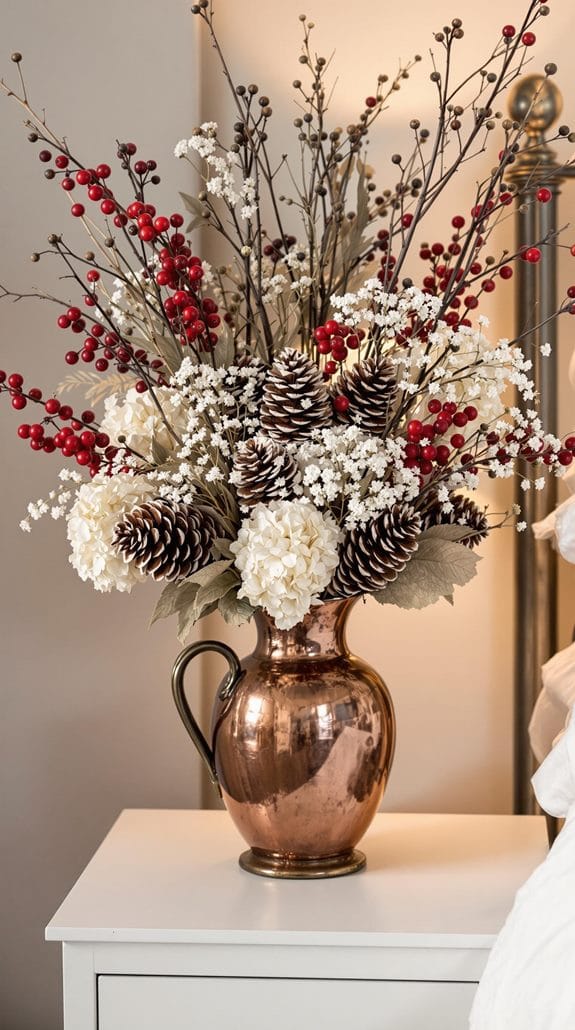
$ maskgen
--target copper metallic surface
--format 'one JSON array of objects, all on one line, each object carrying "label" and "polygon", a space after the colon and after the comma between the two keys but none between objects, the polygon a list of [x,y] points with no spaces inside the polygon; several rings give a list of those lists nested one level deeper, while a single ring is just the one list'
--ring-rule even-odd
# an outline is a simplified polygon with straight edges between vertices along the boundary
[{"label": "copper metallic surface", "polygon": [[[238,673],[230,656],[230,673],[219,690],[213,714],[211,748],[204,740],[203,757],[215,771],[227,809],[250,848],[239,860],[243,868],[261,875],[294,878],[312,878],[344,875],[363,867],[364,855],[353,851],[375,815],[385,788],[394,751],[395,723],[391,699],[385,684],[372,668],[349,652],[345,640],[345,623],[353,601],[333,601],[312,609],[301,623],[289,631],[276,630],[272,620],[259,611],[255,616],[259,636],[254,653],[241,661]],[[196,744],[198,728],[179,707],[183,719]],[[192,645],[178,658],[182,675],[188,653],[198,645]]]}]

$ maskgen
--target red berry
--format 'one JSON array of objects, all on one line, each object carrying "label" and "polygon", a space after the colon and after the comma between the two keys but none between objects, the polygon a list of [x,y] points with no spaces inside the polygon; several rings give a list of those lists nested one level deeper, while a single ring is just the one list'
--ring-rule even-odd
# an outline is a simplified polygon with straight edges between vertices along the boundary
[{"label": "red berry", "polygon": [[502,36],[506,39],[511,39],[516,35],[516,30],[514,26],[510,24],[503,26],[502,32]]},{"label": "red berry", "polygon": [[135,384],[135,388],[138,393],[143,393],[148,390],[148,386],[144,380],[138,380]]},{"label": "red berry", "polygon": [[71,328],[74,333],[78,334],[83,332],[85,328],[85,321],[81,318],[71,323]]},{"label": "red berry", "polygon": [[85,449],[80,449],[76,454],[76,459],[77,463],[81,466],[85,466],[89,464],[91,460],[91,455],[89,451]]},{"label": "red berry", "polygon": [[95,421],[95,413],[89,409],[82,412],[80,418],[83,423],[91,423]]},{"label": "red berry", "polygon": [[529,31],[526,31],[521,38],[523,44],[527,47],[534,45],[536,41],[536,37],[534,33]]},{"label": "red berry", "polygon": [[449,460],[450,454],[450,449],[445,445],[439,445],[437,448],[436,460],[438,464],[443,466],[447,464]]},{"label": "red berry", "polygon": [[16,410],[21,410],[25,408],[27,404],[27,399],[20,394],[16,394],[16,395],[12,397],[11,403],[13,408]]},{"label": "red berry", "polygon": [[96,171],[97,177],[101,179],[107,179],[111,174],[111,169],[109,165],[102,163],[97,166]]},{"label": "red berry", "polygon": [[523,259],[530,263],[538,263],[542,257],[540,249],[536,247],[530,247],[525,250],[522,255]]},{"label": "red berry", "polygon": [[478,413],[477,408],[472,405],[465,406],[464,412],[470,422],[474,420],[478,417]]},{"label": "red berry", "polygon": [[16,389],[20,389],[24,382],[23,376],[18,373],[12,373],[8,378],[8,384],[11,388]]},{"label": "red berry", "polygon": [[409,228],[413,221],[413,216],[411,213],[407,213],[402,216],[401,223],[403,228]]},{"label": "red berry", "polygon": [[95,363],[95,367],[98,372],[103,372],[107,370],[109,366],[108,360],[104,358],[98,358]]},{"label": "red berry", "polygon": [[428,411],[432,414],[438,414],[441,410],[441,406],[442,408],[441,402],[437,399],[433,399],[429,401],[428,406]]},{"label": "red berry", "polygon": [[447,418],[441,417],[436,420],[433,427],[435,432],[439,435],[444,435],[449,428],[450,423]]},{"label": "red berry", "polygon": [[335,410],[339,413],[345,413],[348,409],[350,405],[349,399],[343,395],[337,395],[334,399],[334,406]]},{"label": "red berry", "polygon": [[65,176],[61,181],[61,185],[64,190],[69,191],[73,190],[75,187],[75,183],[73,179],[69,176]]},{"label": "red berry", "polygon": [[89,363],[94,360],[94,354],[92,349],[83,348],[80,353],[81,358],[85,363]]},{"label": "red berry", "polygon": [[80,203],[76,203],[71,206],[71,214],[75,217],[82,217],[85,212],[84,206]]},{"label": "red berry", "polygon": [[66,420],[70,418],[73,414],[73,408],[69,405],[62,405],[60,409],[59,415],[62,420]]},{"label": "red berry", "polygon": [[70,351],[65,354],[65,360],[67,364],[72,365],[77,363],[79,359],[79,354],[75,351]]},{"label": "red berry", "polygon": [[368,96],[365,100],[365,104],[366,108],[374,108],[377,104],[377,98],[373,96]]},{"label": "red berry", "polygon": [[325,363],[325,371],[329,377],[337,371],[337,365],[335,361],[330,360]]},{"label": "red berry", "polygon": [[152,225],[146,225],[139,229],[139,238],[144,242],[151,242],[156,238],[156,233]]},{"label": "red berry", "polygon": [[465,443],[465,437],[461,434],[455,434],[451,436],[450,441],[454,448],[459,449],[463,447]]},{"label": "red berry", "polygon": [[91,181],[92,177],[90,172],[86,169],[80,169],[76,174],[76,182],[80,185],[88,185]]},{"label": "red berry", "polygon": [[95,445],[96,441],[96,434],[90,430],[86,430],[81,433],[80,437],[80,441],[82,445],[86,448],[91,448]]},{"label": "red berry", "polygon": [[28,439],[30,435],[30,425],[26,424],[21,424],[18,428],[17,432],[19,437],[22,439]]},{"label": "red berry", "polygon": [[98,184],[92,184],[88,190],[88,194],[89,198],[93,201],[99,201],[102,197],[104,193],[103,187]]},{"label": "red berry", "polygon": [[571,451],[575,451],[575,436],[570,436],[565,439],[564,444],[567,449]]},{"label": "red berry", "polygon": [[496,284],[493,279],[489,279],[482,282],[482,288],[483,292],[488,293],[492,292],[496,289]]},{"label": "red berry", "polygon": [[508,265],[503,265],[499,270],[499,274],[501,278],[505,280],[509,280],[513,275],[513,268]]},{"label": "red berry", "polygon": [[70,318],[66,315],[60,315],[58,318],[57,323],[60,328],[65,329],[69,328],[71,322]]},{"label": "red berry", "polygon": [[59,400],[55,398],[49,398],[45,403],[45,409],[48,414],[53,415],[57,414],[59,411],[61,406]]},{"label": "red berry", "polygon": [[467,416],[464,411],[459,411],[453,414],[453,423],[456,427],[461,428],[465,427],[469,421]]},{"label": "red berry", "polygon": [[57,168],[64,169],[68,167],[69,161],[68,157],[63,154],[56,155],[55,162],[54,162]]},{"label": "red berry", "polygon": [[454,216],[451,223],[454,228],[458,230],[462,228],[465,224],[465,218],[462,216]]},{"label": "red berry", "polygon": [[571,464],[573,460],[573,454],[568,450],[563,449],[558,452],[558,459],[559,463],[563,466],[567,466]]},{"label": "red berry", "polygon": [[419,420],[411,420],[408,424],[407,428],[408,434],[411,438],[417,438],[421,437],[423,428],[423,423]]},{"label": "red berry", "polygon": [[41,150],[38,155],[40,162],[46,163],[50,161],[52,156],[51,152],[47,150]]},{"label": "red berry", "polygon": [[[461,461],[463,465],[468,465],[472,464],[474,460],[474,455],[467,453],[462,456]],[[508,455],[505,455],[506,459],[509,460]]]},{"label": "red berry", "polygon": [[575,257],[575,244],[570,247],[570,254]]},{"label": "red berry", "polygon": [[431,461],[435,459],[437,454],[437,450],[435,446],[431,445],[424,445],[421,449],[421,455],[423,459],[427,461]]},{"label": "red berry", "polygon": [[538,190],[536,194],[537,200],[543,203],[549,202],[552,198],[552,194],[551,190],[546,187],[543,187]]},{"label": "red berry", "polygon": [[158,216],[154,221],[154,227],[158,233],[162,233],[167,231],[169,229],[170,225],[169,219],[164,216]]},{"label": "red berry", "polygon": [[177,228],[182,226],[184,222],[184,219],[182,215],[178,213],[175,213],[170,216],[170,222],[171,226]]}]

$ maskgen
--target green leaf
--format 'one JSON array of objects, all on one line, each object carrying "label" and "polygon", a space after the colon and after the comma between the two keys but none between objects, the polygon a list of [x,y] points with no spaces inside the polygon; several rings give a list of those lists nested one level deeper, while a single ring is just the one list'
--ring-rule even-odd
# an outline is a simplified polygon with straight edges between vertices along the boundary
[{"label": "green leaf", "polygon": [[442,597],[449,599],[455,586],[462,586],[471,580],[476,573],[476,567],[480,558],[464,545],[448,538],[454,531],[465,527],[447,526],[437,526],[421,535],[418,549],[396,580],[388,585],[385,589],[373,595],[380,604],[392,604],[405,609],[421,609],[434,603]]},{"label": "green leaf", "polygon": [[200,225],[205,223],[204,213],[207,209],[205,205],[196,198],[188,194],[180,192],[180,196],[186,209],[194,216],[186,228],[186,232],[191,232]]},{"label": "green leaf", "polygon": [[427,539],[439,539],[457,542],[460,542],[469,536],[474,534],[474,530],[467,526],[456,524],[439,524],[428,529],[421,535],[420,540]]},{"label": "green leaf", "polygon": [[221,597],[218,603],[218,608],[226,623],[239,626],[248,621],[252,616],[256,609],[245,599],[238,599],[237,586]]},{"label": "green leaf", "polygon": [[181,643],[185,642],[191,630],[199,618],[206,616],[217,609],[217,602],[214,603],[203,609],[198,616],[195,607],[184,608],[179,614],[177,636]]},{"label": "green leaf", "polygon": [[162,445],[158,441],[154,436],[151,445],[151,453],[154,464],[158,466],[164,465],[170,456],[170,452]]},{"label": "green leaf", "polygon": [[216,579],[232,565],[232,559],[226,559],[212,562],[200,569],[186,580],[187,583],[193,583],[201,587],[208,585],[211,581]]},{"label": "green leaf", "polygon": [[166,618],[170,617],[178,611],[186,608],[192,605],[199,587],[198,585],[187,580],[184,580],[179,582],[169,583],[165,586],[158,600],[151,619],[150,625],[162,618]]},{"label": "green leaf", "polygon": [[226,538],[218,537],[213,542],[212,547],[213,551],[218,557],[233,560],[234,557],[230,549],[230,546],[232,541]]},{"label": "green leaf", "polygon": [[229,569],[216,577],[206,584],[200,587],[194,600],[194,607],[198,612],[198,619],[201,615],[203,609],[214,603],[219,601],[229,590],[237,586],[239,582],[239,575],[235,569]]}]

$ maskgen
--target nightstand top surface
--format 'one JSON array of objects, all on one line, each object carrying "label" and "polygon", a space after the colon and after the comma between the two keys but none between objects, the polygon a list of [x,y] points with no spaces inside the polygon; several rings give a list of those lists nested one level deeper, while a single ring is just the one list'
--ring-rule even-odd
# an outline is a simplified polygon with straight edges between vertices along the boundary
[{"label": "nightstand top surface", "polygon": [[46,929],[46,939],[62,941],[330,945],[417,947],[490,947],[513,903],[515,893],[548,852],[543,817],[379,813],[360,845],[367,855],[367,869],[359,874],[326,881],[269,880],[241,871],[236,860],[245,846],[227,813],[219,811],[124,810]]}]

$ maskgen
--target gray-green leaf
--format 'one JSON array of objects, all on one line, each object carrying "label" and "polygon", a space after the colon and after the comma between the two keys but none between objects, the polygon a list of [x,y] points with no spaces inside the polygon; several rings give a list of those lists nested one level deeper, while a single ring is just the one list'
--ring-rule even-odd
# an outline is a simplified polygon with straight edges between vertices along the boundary
[{"label": "gray-green leaf", "polygon": [[245,599],[239,599],[236,586],[218,600],[218,608],[226,623],[238,626],[248,621],[252,616],[256,609]]},{"label": "gray-green leaf", "polygon": [[[440,526],[432,529],[421,535],[418,549],[396,581],[389,584],[385,589],[374,594],[377,601],[382,604],[392,604],[405,609],[422,609],[434,603],[442,597],[450,599],[455,586],[464,586],[476,573],[476,567],[480,558],[464,545],[449,538],[453,531],[464,527],[448,526]],[[435,530],[448,531],[439,533]]]}]

